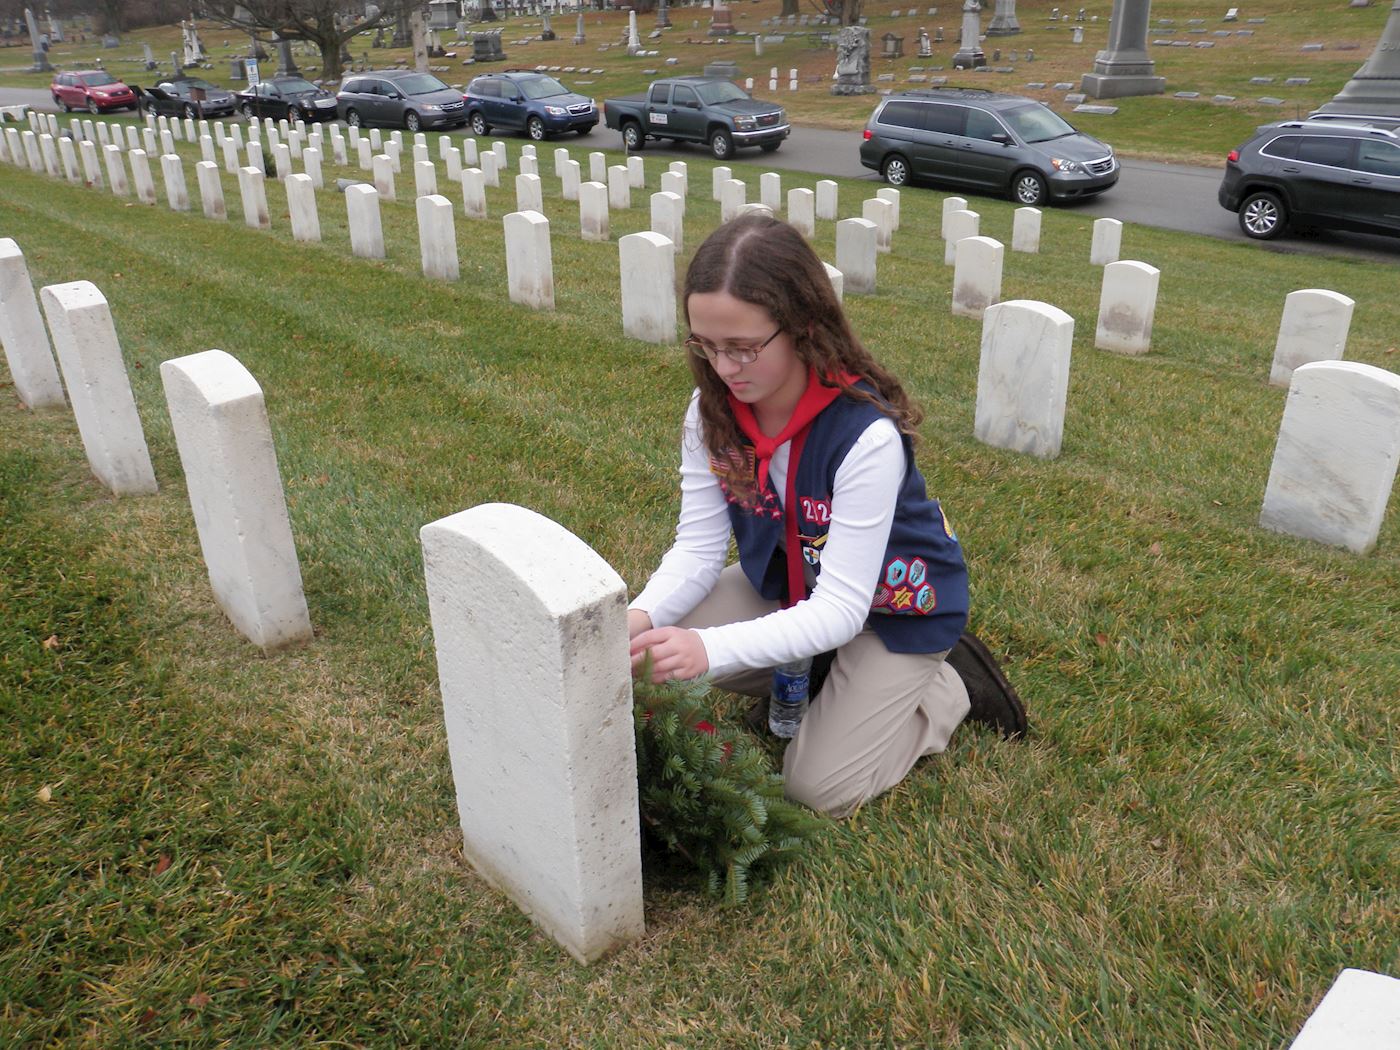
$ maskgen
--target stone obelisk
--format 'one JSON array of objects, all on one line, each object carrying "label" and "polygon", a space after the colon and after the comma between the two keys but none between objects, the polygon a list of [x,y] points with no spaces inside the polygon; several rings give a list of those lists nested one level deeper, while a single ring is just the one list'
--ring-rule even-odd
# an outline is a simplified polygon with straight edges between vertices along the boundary
[{"label": "stone obelisk", "polygon": [[1320,107],[1320,112],[1379,116],[1400,117],[1400,0],[1395,0],[1380,40],[1369,59],[1357,72],[1346,86],[1329,102]]},{"label": "stone obelisk", "polygon": [[28,72],[49,72],[53,69],[47,58],[47,53],[43,45],[35,18],[31,10],[26,8],[24,12],[33,50],[33,65]]},{"label": "stone obelisk", "polygon": [[1165,78],[1154,75],[1154,63],[1147,53],[1147,32],[1150,10],[1150,0],[1115,0],[1110,23],[1108,47],[1096,55],[1093,72],[1083,75],[1082,92],[1096,98],[1113,98],[1157,94],[1164,92]]},{"label": "stone obelisk", "polygon": [[986,31],[988,36],[1001,36],[1019,34],[1021,30],[1015,9],[1016,0],[997,0],[995,14]]}]

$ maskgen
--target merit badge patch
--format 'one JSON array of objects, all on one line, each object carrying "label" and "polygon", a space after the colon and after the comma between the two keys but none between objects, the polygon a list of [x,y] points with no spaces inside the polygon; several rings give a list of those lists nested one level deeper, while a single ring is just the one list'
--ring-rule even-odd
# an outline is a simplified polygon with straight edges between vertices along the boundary
[{"label": "merit badge patch", "polygon": [[819,566],[822,550],[828,537],[828,533],[813,537],[798,535],[803,557],[807,564],[814,567]]}]

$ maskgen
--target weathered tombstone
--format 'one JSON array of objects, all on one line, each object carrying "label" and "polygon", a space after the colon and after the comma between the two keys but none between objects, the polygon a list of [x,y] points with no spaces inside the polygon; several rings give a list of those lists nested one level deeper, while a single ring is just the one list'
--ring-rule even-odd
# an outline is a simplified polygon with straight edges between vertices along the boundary
[{"label": "weathered tombstone", "polygon": [[96,144],[90,140],[84,140],[80,145],[80,155],[82,159],[85,181],[91,187],[100,189],[104,187],[104,181],[100,171],[96,149]]},{"label": "weathered tombstone", "polygon": [[246,166],[239,169],[239,183],[245,224],[251,228],[270,229],[270,215],[267,204],[263,170],[252,166]]},{"label": "weathered tombstone", "polygon": [[651,230],[661,235],[671,241],[677,252],[683,251],[683,233],[684,199],[678,194],[664,190],[651,195]]},{"label": "weathered tombstone", "polygon": [[623,325],[624,335],[649,342],[665,344],[674,342],[676,323],[675,268],[676,245],[659,232],[643,232],[622,237],[619,241]]},{"label": "weathered tombstone", "polygon": [[217,220],[226,220],[226,210],[219,173],[218,164],[207,161],[201,161],[196,164],[197,181],[199,186],[203,212],[206,218]]},{"label": "weathered tombstone", "polygon": [[402,172],[402,162],[401,158],[402,148],[398,142],[391,140],[384,143],[383,155],[387,157],[391,163],[393,172],[397,174]]},{"label": "weathered tombstone", "polygon": [[[1287,1050],[1382,1050],[1400,1045],[1400,979],[1383,974],[1348,968],[1343,970],[1306,1022]],[[1354,0],[1351,6],[1369,6],[1369,0],[1362,4]]]},{"label": "weathered tombstone", "polygon": [[92,282],[81,281],[43,287],[39,295],[91,470],[116,496],[155,493],[158,487],[107,301]]},{"label": "weathered tombstone", "polygon": [[239,164],[239,148],[234,138],[230,137],[225,139],[222,147],[225,171],[230,174],[236,175]]},{"label": "weathered tombstone", "polygon": [[1013,300],[988,306],[984,316],[973,435],[984,444],[1046,458],[1057,457],[1061,449],[1075,321],[1063,311],[1046,303],[1024,300]]},{"label": "weathered tombstone", "polygon": [[322,172],[322,155],[320,150],[308,147],[303,154],[303,161],[305,172],[312,180],[313,186],[318,190],[324,187]]},{"label": "weathered tombstone", "polygon": [[628,170],[625,166],[615,165],[608,168],[608,179],[609,205],[611,209],[630,209],[630,182]]},{"label": "weathered tombstone", "polygon": [[538,166],[537,157],[530,155],[521,154],[519,161],[519,172],[523,174],[538,174]]},{"label": "weathered tombstone", "polygon": [[486,219],[488,214],[485,176],[480,168],[468,168],[463,171],[462,178],[464,213],[467,218],[476,219]]},{"label": "weathered tombstone", "polygon": [[420,257],[424,277],[454,281],[458,279],[459,271],[453,205],[446,197],[434,194],[417,198],[416,207],[420,245]]},{"label": "weathered tombstone", "polygon": [[945,197],[942,203],[940,232],[943,238],[947,239],[947,228],[949,217],[954,211],[967,210],[968,204],[966,199],[955,196]]},{"label": "weathered tombstone", "polygon": [[830,282],[837,301],[842,303],[843,297],[844,276],[841,271],[830,264],[823,262],[823,266]]},{"label": "weathered tombstone", "polygon": [[1364,555],[1375,546],[1400,458],[1400,375],[1352,361],[1306,363],[1295,369],[1288,394],[1259,522],[1264,528],[1345,548]]},{"label": "weathered tombstone", "polygon": [[[65,137],[58,140],[62,168],[65,176],[70,183],[79,184],[83,180],[77,157],[74,141],[69,138]],[[3,144],[3,138],[0,138],[0,144]]]},{"label": "weathered tombstone", "polygon": [[672,171],[662,172],[660,183],[662,191],[676,194],[681,200],[682,214],[685,208],[686,188],[686,175]]},{"label": "weathered tombstone", "polygon": [[554,287],[549,223],[545,216],[536,211],[520,211],[504,216],[504,232],[509,296],[512,301],[537,310],[552,310],[554,306]]},{"label": "weathered tombstone", "polygon": [[396,201],[396,190],[394,174],[392,163],[387,155],[382,154],[375,156],[373,163],[373,181],[382,201],[392,202]]},{"label": "weathered tombstone", "polygon": [[644,189],[646,184],[645,177],[645,168],[643,158],[638,156],[630,156],[625,160],[628,173],[629,186],[633,189]]},{"label": "weathered tombstone", "polygon": [[875,223],[863,218],[852,218],[839,221],[836,225],[836,268],[842,272],[844,290],[857,294],[872,294],[876,288],[877,229]]},{"label": "weathered tombstone", "polygon": [[589,153],[589,180],[606,185],[607,181],[607,165],[605,153],[595,151]]},{"label": "weathered tombstone", "polygon": [[276,178],[280,181],[285,181],[292,171],[292,161],[289,147],[284,143],[277,143],[272,149]]},{"label": "weathered tombstone", "polygon": [[286,182],[286,195],[292,232],[294,240],[302,242],[319,242],[321,237],[314,185],[309,175],[297,173],[289,176]]},{"label": "weathered tombstone", "polygon": [[113,194],[119,196],[127,196],[130,191],[123,154],[119,147],[108,145],[103,148],[108,184]]},{"label": "weathered tombstone", "polygon": [[[626,654],[626,587],[620,577],[587,545],[557,524],[523,508],[492,503],[426,525],[420,533],[451,762],[466,858],[580,961],[589,962],[644,933],[636,765],[631,713],[632,689]],[[478,610],[497,605],[508,595],[510,615],[482,617]]]},{"label": "weathered tombstone", "polygon": [[980,214],[969,210],[956,210],[945,214],[943,221],[943,234],[945,246],[944,261],[946,265],[955,265],[958,242],[964,239],[978,236],[980,232]]},{"label": "weathered tombstone", "polygon": [[[262,172],[266,170],[261,142],[249,139],[246,149],[247,166],[255,167]],[[149,155],[152,151],[148,148],[145,152]]]},{"label": "weathered tombstone", "polygon": [[1041,220],[1042,214],[1040,210],[1032,207],[1023,207],[1015,210],[1013,219],[1012,252],[1038,253],[1040,244]]},{"label": "weathered tombstone", "polygon": [[[446,174],[448,182],[452,184],[460,183],[462,170],[461,151],[455,147],[450,147],[443,151],[443,157],[446,167]],[[444,137],[443,142],[449,141]]]},{"label": "weathered tombstone", "polygon": [[817,219],[835,221],[838,216],[838,196],[839,188],[837,183],[831,180],[821,180],[816,183],[815,200],[815,211]]},{"label": "weathered tombstone", "polygon": [[481,165],[479,169],[482,173],[485,185],[489,187],[500,187],[500,167],[498,155],[493,150],[486,150],[481,152],[479,160]]},{"label": "weathered tombstone", "polygon": [[594,181],[582,183],[579,188],[580,228],[581,238],[586,241],[605,241],[609,239],[610,230],[608,200],[609,196],[608,187],[602,183]]},{"label": "weathered tombstone", "polygon": [[538,175],[526,173],[515,176],[515,185],[518,213],[527,211],[544,213],[542,181]]},{"label": "weathered tombstone", "polygon": [[975,236],[958,241],[955,247],[955,262],[951,308],[953,315],[982,319],[988,307],[1000,299],[1004,252],[1003,245],[994,238]]},{"label": "weathered tombstone", "polygon": [[963,18],[959,48],[952,58],[953,69],[973,69],[986,67],[986,57],[980,43],[981,38],[980,21],[980,0],[965,0],[963,7]]},{"label": "weathered tombstone", "polygon": [[463,156],[463,164],[464,168],[468,167],[479,166],[479,152],[477,142],[475,138],[467,137],[462,140],[461,145]]},{"label": "weathered tombstone", "polygon": [[855,95],[872,93],[873,89],[870,76],[870,31],[862,25],[848,25],[841,28],[837,36],[835,80],[830,89],[832,95]]},{"label": "weathered tombstone", "polygon": [[1084,75],[1081,82],[1081,91],[1098,99],[1158,94],[1164,92],[1165,78],[1154,75],[1155,64],[1147,52],[1147,30],[1151,0],[1114,0],[1110,21],[1107,47],[1096,54],[1092,72]]},{"label": "weathered tombstone", "polygon": [[39,137],[39,144],[45,173],[51,177],[58,177],[60,173],[58,157],[53,135],[46,133]]},{"label": "weathered tombstone", "polygon": [[[340,166],[347,166],[348,160],[346,142],[339,132],[339,125],[334,125],[331,141],[333,157],[333,162]],[[449,141],[444,137],[443,141]]]},{"label": "weathered tombstone", "polygon": [[803,188],[789,190],[787,198],[787,221],[807,238],[815,235],[815,212],[814,208],[815,196],[812,190]]},{"label": "weathered tombstone", "polygon": [[1150,345],[1160,273],[1158,269],[1138,261],[1109,262],[1104,269],[1095,343],[1096,348],[1133,355],[1148,353]]},{"label": "weathered tombstone", "polygon": [[780,211],[782,206],[781,177],[777,172],[767,172],[760,175],[760,201],[776,214]]},{"label": "weathered tombstone", "polygon": [[359,167],[361,171],[372,172],[373,160],[373,154],[370,142],[366,139],[361,138],[357,146]]},{"label": "weathered tombstone", "polygon": [[253,376],[232,356],[218,349],[162,362],[161,375],[201,547],[215,599],[236,629],[265,652],[312,638],[312,629],[262,391]]},{"label": "weathered tombstone", "polygon": [[562,199],[568,201],[578,201],[581,178],[581,168],[579,162],[571,159],[565,159],[560,165],[561,193]]},{"label": "weathered tombstone", "polygon": [[175,154],[161,156],[161,169],[166,191],[167,205],[174,211],[187,211],[191,208],[182,164],[179,156]]},{"label": "weathered tombstone", "polygon": [[1110,218],[1099,218],[1093,223],[1090,259],[1091,265],[1103,266],[1118,260],[1120,255],[1123,223],[1118,220]]},{"label": "weathered tombstone", "polygon": [[[669,164],[667,173],[679,180],[679,188],[677,188],[674,180],[669,188],[671,192],[677,192],[684,198],[688,198],[688,166],[686,162],[680,161],[674,161]],[[666,181],[663,176],[663,190],[668,188]]]},{"label": "weathered tombstone", "polygon": [[24,130],[21,135],[28,166],[35,173],[42,173],[44,169],[42,157],[39,147],[38,137],[33,130]]},{"label": "weathered tombstone", "polygon": [[127,153],[131,171],[131,179],[137,200],[146,205],[156,205],[157,195],[147,153],[141,149],[135,149]]},{"label": "weathered tombstone", "polygon": [[876,244],[878,253],[889,253],[892,249],[893,221],[893,205],[886,200],[877,197],[865,200],[862,205],[862,217],[874,223],[877,231]]},{"label": "weathered tombstone", "polygon": [[175,153],[174,136],[168,128],[161,131],[159,137],[162,156],[167,155],[171,155]]},{"label": "weathered tombstone", "polygon": [[509,170],[509,163],[506,142],[499,140],[494,140],[491,145],[491,150],[496,154],[498,171]]},{"label": "weathered tombstone", "polygon": [[720,203],[723,199],[723,186],[732,179],[732,170],[727,166],[716,166],[712,171],[712,199]]},{"label": "weathered tombstone", "polygon": [[892,208],[892,232],[898,231],[900,227],[900,211],[901,199],[899,190],[891,187],[886,187],[877,190],[876,197],[889,202]]},{"label": "weathered tombstone", "polygon": [[1354,300],[1338,293],[1320,289],[1305,289],[1291,292],[1286,299],[1276,343],[1269,381],[1271,385],[1287,387],[1296,368],[1303,364],[1316,361],[1340,360],[1344,354],[1354,307]]},{"label": "weathered tombstone", "polygon": [[996,0],[996,10],[994,16],[987,29],[987,36],[998,36],[1018,34],[1021,30],[1015,11],[1015,0]]},{"label": "weathered tombstone", "polygon": [[730,178],[721,189],[721,222],[727,222],[736,217],[746,202],[746,185],[743,181]]},{"label": "weathered tombstone", "polygon": [[352,254],[359,258],[380,259],[385,258],[385,250],[378,192],[372,186],[357,184],[346,188],[345,192],[349,232]]},{"label": "weathered tombstone", "polygon": [[423,160],[414,163],[415,189],[415,197],[434,195],[438,193],[436,170],[435,166],[431,160]]},{"label": "weathered tombstone", "polygon": [[15,388],[22,402],[32,410],[63,406],[66,401],[46,329],[39,312],[37,299],[22,251],[13,239],[3,237],[0,241],[0,339]]}]

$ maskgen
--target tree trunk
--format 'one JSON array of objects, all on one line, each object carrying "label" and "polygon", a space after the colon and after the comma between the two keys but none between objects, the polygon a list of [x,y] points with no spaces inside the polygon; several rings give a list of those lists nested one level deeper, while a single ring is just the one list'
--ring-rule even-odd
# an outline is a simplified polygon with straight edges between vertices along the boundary
[{"label": "tree trunk", "polygon": [[841,25],[846,26],[858,24],[863,6],[863,0],[842,0],[841,7]]},{"label": "tree trunk", "polygon": [[321,50],[322,62],[321,79],[325,82],[337,82],[341,79],[343,68],[341,57],[342,47],[348,36],[332,30],[307,39]]},{"label": "tree trunk", "polygon": [[782,0],[782,4],[780,13],[782,16],[795,15],[799,13],[799,9],[798,0]]}]

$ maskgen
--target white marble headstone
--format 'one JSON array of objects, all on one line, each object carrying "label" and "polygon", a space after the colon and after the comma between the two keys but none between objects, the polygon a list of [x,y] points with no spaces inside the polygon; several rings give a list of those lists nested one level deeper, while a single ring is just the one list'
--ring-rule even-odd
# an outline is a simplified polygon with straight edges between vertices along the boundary
[{"label": "white marble headstone", "polygon": [[21,401],[30,409],[62,407],[66,402],[59,374],[23,253],[14,239],[4,238],[0,240],[0,339],[12,379]]},{"label": "white marble headstone", "polygon": [[874,223],[864,218],[849,218],[836,223],[836,267],[843,275],[843,290],[856,294],[873,294],[876,286],[877,229]]},{"label": "white marble headstone", "polygon": [[1288,387],[1294,369],[1306,362],[1343,359],[1355,302],[1351,298],[1332,291],[1320,289],[1304,289],[1291,292],[1286,299],[1276,343],[1269,381],[1271,385]]},{"label": "white marble headstone", "polygon": [[1138,261],[1115,261],[1105,265],[1104,270],[1095,342],[1097,348],[1132,355],[1146,354],[1150,348],[1160,274],[1160,270]]},{"label": "white marble headstone", "polygon": [[668,238],[657,232],[644,232],[621,237],[619,243],[623,328],[627,336],[645,341],[664,344],[674,342],[676,323],[675,263],[676,247]]},{"label": "white marble headstone", "polygon": [[549,221],[542,213],[530,210],[507,214],[504,219],[504,231],[509,299],[536,310],[553,310],[555,304],[551,246]]},{"label": "white marble headstone", "polygon": [[989,306],[984,315],[973,435],[985,444],[1046,458],[1058,456],[1061,448],[1069,377],[1074,321],[1067,313],[1046,303],[1024,300],[1012,300]]}]

